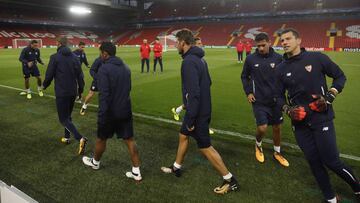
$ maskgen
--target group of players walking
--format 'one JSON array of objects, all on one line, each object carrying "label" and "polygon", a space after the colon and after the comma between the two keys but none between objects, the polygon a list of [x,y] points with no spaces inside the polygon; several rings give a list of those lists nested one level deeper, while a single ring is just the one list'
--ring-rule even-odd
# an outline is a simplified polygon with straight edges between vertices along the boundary
[{"label": "group of players walking", "polygon": [[[282,31],[280,35],[281,44],[285,52],[284,56],[279,55],[271,46],[267,33],[260,33],[255,37],[256,51],[246,57],[241,77],[245,94],[252,107],[257,126],[256,130],[255,155],[257,161],[262,163],[266,160],[262,147],[262,140],[270,124],[272,126],[274,146],[273,158],[283,167],[291,166],[280,151],[282,115],[284,113],[292,120],[292,128],[296,139],[327,202],[338,202],[337,197],[331,186],[329,176],[326,168],[330,169],[350,185],[356,196],[360,197],[360,184],[352,170],[339,159],[339,154],[336,144],[335,128],[333,123],[334,115],[332,104],[344,87],[346,78],[342,70],[329,58],[324,54],[313,52],[308,52],[301,47],[301,39],[299,33],[295,30],[290,28]],[[169,166],[161,167],[161,171],[180,177],[182,173],[182,166],[189,142],[189,136],[194,138],[200,151],[223,178],[223,183],[214,189],[215,193],[222,194],[239,189],[238,181],[225,165],[220,155],[212,145],[209,133],[209,126],[212,113],[210,87],[212,83],[208,69],[208,65],[204,58],[205,53],[200,45],[195,46],[202,41],[195,38],[190,30],[184,29],[176,34],[178,51],[182,58],[181,73],[182,92],[183,104],[172,110],[175,118],[179,119],[180,112],[184,109],[185,113],[180,131],[178,147],[174,163]],[[134,139],[132,113],[130,96],[131,86],[131,71],[122,60],[116,56],[116,48],[111,42],[103,42],[100,47],[100,55],[93,64],[90,70],[93,80],[89,94],[85,99],[80,113],[84,115],[89,101],[94,92],[99,91],[99,103],[97,135],[95,150],[93,157],[84,156],[82,160],[84,164],[95,169],[100,169],[100,160],[106,148],[106,141],[115,134],[124,140],[128,148],[132,164],[132,170],[126,173],[127,177],[138,181],[142,180],[139,155]],[[30,45],[21,52],[20,60],[23,65],[27,98],[31,92],[29,88],[29,75],[35,76],[38,80],[38,87],[39,95],[43,96],[42,90],[47,88],[55,78],[56,105],[60,123],[65,127],[64,136],[61,141],[66,144],[70,144],[70,134],[74,135],[75,139],[79,141],[79,147],[78,154],[84,154],[85,149],[88,139],[80,134],[72,122],[71,114],[77,95],[81,98],[84,88],[84,81],[81,62],[88,66],[82,43],[77,51],[71,52],[66,38],[60,38],[58,42],[57,52],[51,56],[43,84],[36,63],[42,63],[36,41],[32,41]],[[151,48],[145,39],[140,49],[142,61],[141,73],[146,62],[149,73],[149,56]],[[154,73],[156,69],[156,63],[159,62],[162,72],[162,48],[157,38],[153,49],[155,54]],[[327,87],[326,76],[333,78],[331,86]]]}]

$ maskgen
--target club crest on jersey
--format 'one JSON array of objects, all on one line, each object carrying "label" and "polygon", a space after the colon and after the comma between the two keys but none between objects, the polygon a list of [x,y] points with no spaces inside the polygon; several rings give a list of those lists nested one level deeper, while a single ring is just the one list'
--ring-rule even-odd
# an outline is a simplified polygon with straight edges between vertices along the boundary
[{"label": "club crest on jersey", "polygon": [[258,67],[259,67],[259,64],[256,64],[253,66]]},{"label": "club crest on jersey", "polygon": [[312,69],[312,65],[309,65],[305,66],[306,71],[311,72]]},{"label": "club crest on jersey", "polygon": [[271,68],[275,68],[275,63],[270,63]]}]

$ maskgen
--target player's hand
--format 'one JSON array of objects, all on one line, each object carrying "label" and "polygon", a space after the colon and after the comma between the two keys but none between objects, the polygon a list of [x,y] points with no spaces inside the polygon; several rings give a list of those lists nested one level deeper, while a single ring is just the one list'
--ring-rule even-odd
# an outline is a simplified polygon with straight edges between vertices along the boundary
[{"label": "player's hand", "polygon": [[306,112],[304,107],[302,106],[296,105],[298,106],[291,106],[285,105],[283,106],[283,110],[291,119],[292,120],[297,121],[301,121],[305,118],[307,113]]},{"label": "player's hand", "polygon": [[317,112],[323,112],[327,110],[328,109],[328,105],[331,105],[334,100],[336,96],[337,90],[329,90],[324,96],[320,95],[312,95],[314,101],[309,104],[310,109]]},{"label": "player's hand", "polygon": [[338,92],[335,88],[331,88],[325,95],[324,97],[326,101],[326,103],[330,105],[331,104],[332,104],[335,99],[337,94],[338,94]]},{"label": "player's hand", "polygon": [[315,100],[309,104],[309,108],[314,111],[317,112],[323,112],[327,110],[327,104],[328,106],[326,99],[321,95],[312,95],[312,98]]},{"label": "player's hand", "polygon": [[29,62],[27,62],[27,65],[30,69],[33,65],[33,62],[31,61]]},{"label": "player's hand", "polygon": [[195,128],[195,126],[190,127],[186,126],[187,130],[190,132],[194,130]]},{"label": "player's hand", "polygon": [[253,93],[251,93],[246,97],[248,98],[248,102],[251,103],[255,102],[256,101],[255,97]]}]

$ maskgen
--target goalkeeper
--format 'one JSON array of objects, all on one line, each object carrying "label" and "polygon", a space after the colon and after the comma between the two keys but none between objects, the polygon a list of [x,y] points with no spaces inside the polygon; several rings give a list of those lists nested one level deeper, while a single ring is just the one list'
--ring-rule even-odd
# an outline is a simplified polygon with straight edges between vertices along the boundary
[{"label": "goalkeeper", "polygon": [[[344,164],[339,158],[339,153],[336,144],[336,135],[333,121],[334,117],[334,113],[332,105],[337,94],[341,92],[345,84],[346,78],[342,70],[326,55],[319,53],[312,53],[300,48],[301,40],[299,34],[296,30],[290,28],[282,31],[280,36],[281,44],[285,52],[284,59],[286,60],[277,67],[277,78],[279,82],[279,94],[283,93],[287,90],[289,105],[285,104],[284,99],[280,99],[285,113],[291,118],[293,131],[297,142],[309,164],[312,172],[325,198],[326,202],[338,202],[337,197],[330,183],[330,179],[326,168],[328,168],[345,181],[352,189],[358,198],[360,195],[360,184],[350,167]],[[326,76],[333,79],[331,87],[327,88]]]}]

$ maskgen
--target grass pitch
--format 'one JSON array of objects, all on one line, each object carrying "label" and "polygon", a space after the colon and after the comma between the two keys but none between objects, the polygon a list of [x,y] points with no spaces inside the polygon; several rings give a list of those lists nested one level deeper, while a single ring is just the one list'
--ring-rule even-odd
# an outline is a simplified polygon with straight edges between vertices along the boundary
[{"label": "grass pitch", "polygon": [[[16,91],[0,87],[0,179],[9,184],[14,185],[40,202],[200,202],[321,202],[322,196],[300,151],[284,147],[282,151],[290,163],[290,168],[281,168],[271,157],[272,145],[264,144],[266,162],[262,164],[257,163],[254,156],[254,142],[220,134],[215,134],[212,139],[214,147],[219,151],[232,173],[236,175],[241,187],[241,191],[224,196],[218,196],[211,191],[222,180],[197,150],[195,142],[191,140],[190,148],[184,164],[184,174],[182,178],[161,174],[160,166],[173,164],[177,145],[178,126],[136,117],[134,121],[136,138],[142,162],[142,174],[144,179],[141,184],[136,185],[125,177],[124,172],[131,167],[126,147],[120,140],[114,139],[110,140],[102,161],[102,170],[94,171],[82,165],[81,158],[75,154],[77,147],[76,142],[66,147],[59,142],[63,130],[58,121],[55,106],[55,101],[49,97],[40,98],[34,95],[32,100],[27,100]],[[253,134],[256,125],[250,107],[243,92],[240,77],[242,65],[237,63],[235,50],[226,49],[206,49],[206,57],[213,82],[212,91],[213,110],[211,127],[248,134]],[[117,53],[132,70],[132,103],[134,112],[171,119],[170,108],[181,104],[180,69],[181,57],[175,52],[164,53],[164,73],[152,73],[152,64],[150,73],[140,74],[140,64],[138,48],[119,48]],[[359,99],[356,92],[360,89],[360,59],[357,53],[332,53],[327,53],[344,71],[348,79],[344,91],[335,101],[337,140],[340,153],[356,156],[360,156],[359,127]],[[19,88],[23,88],[21,65],[18,59],[21,50],[0,50],[0,84]],[[76,105],[73,115],[73,119],[80,132],[91,139],[86,154],[92,155],[96,133],[96,108],[90,108],[85,116],[78,115],[80,105]],[[355,202],[350,188],[330,171],[334,188],[343,198],[345,202]],[[296,143],[287,118],[283,128],[283,142]],[[86,51],[90,64],[100,53],[94,48],[87,48]],[[42,59],[47,63],[55,49],[41,49]],[[360,175],[360,161],[343,160],[353,167],[356,174]],[[90,87],[91,81],[88,69],[84,67],[86,85],[84,97]],[[54,95],[53,87],[49,87],[45,94]],[[36,90],[36,81],[31,79],[32,90]],[[47,67],[39,67],[43,77]],[[96,96],[91,102],[97,104]],[[271,138],[270,128],[267,138]]]}]

